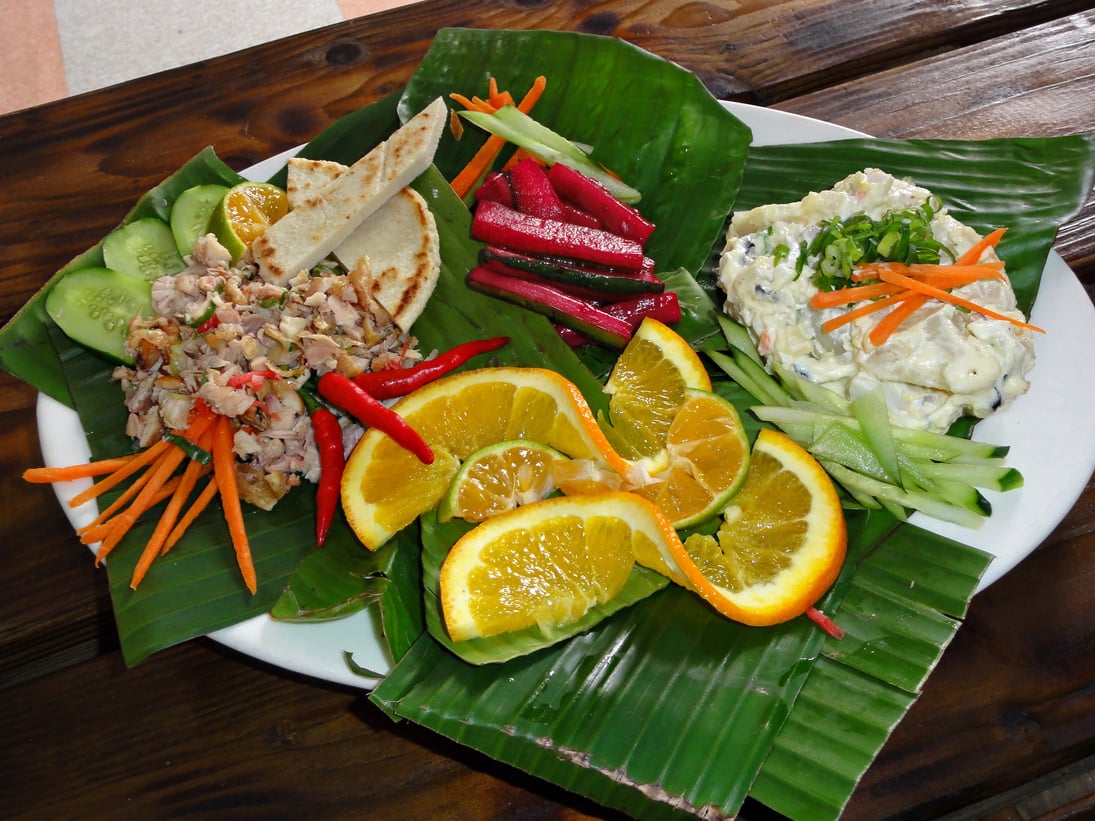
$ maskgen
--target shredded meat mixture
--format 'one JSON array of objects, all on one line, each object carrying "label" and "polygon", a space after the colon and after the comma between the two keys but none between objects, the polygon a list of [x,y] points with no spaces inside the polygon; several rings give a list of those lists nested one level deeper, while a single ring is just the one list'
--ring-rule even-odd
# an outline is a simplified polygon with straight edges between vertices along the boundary
[{"label": "shredded meat mixture", "polygon": [[[184,272],[158,279],[151,288],[157,318],[133,322],[127,344],[136,364],[117,368],[113,376],[122,386],[129,415],[126,432],[145,447],[171,430],[184,430],[196,398],[201,398],[216,412],[237,419],[235,443],[242,498],[268,510],[294,485],[318,479],[319,464],[308,413],[298,392],[311,378],[333,370],[349,375],[399,366],[420,358],[413,339],[402,333],[364,288],[355,287],[356,276],[321,266],[312,272],[303,271],[283,288],[260,280],[255,265],[245,262],[233,268],[229,254],[211,234],[199,240]],[[361,435],[359,426],[344,426],[347,449]],[[276,372],[278,378],[241,378],[242,374]]]}]

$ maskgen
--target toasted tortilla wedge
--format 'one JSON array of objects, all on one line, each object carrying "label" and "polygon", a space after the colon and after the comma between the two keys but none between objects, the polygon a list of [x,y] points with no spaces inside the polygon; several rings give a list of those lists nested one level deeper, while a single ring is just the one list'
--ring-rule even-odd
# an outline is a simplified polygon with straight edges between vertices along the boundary
[{"label": "toasted tortilla wedge", "polygon": [[297,273],[311,268],[329,254],[385,202],[428,168],[432,160],[448,117],[448,111],[443,99],[439,97],[383,142],[267,229],[252,245],[252,254],[265,281],[283,285]]},{"label": "toasted tortilla wedge", "polygon": [[288,159],[286,191],[289,209],[294,210],[301,207],[306,202],[317,195],[350,167],[343,164],[327,160],[319,160],[295,157]]},{"label": "toasted tortilla wedge", "polygon": [[369,271],[370,294],[389,314],[401,330],[407,333],[424,308],[437,283],[441,265],[439,237],[434,217],[425,199],[412,188],[404,188],[388,200],[382,208],[366,219],[333,253],[346,270],[353,270],[367,260]]},{"label": "toasted tortilla wedge", "polygon": [[[404,188],[391,197],[362,223],[331,253],[346,270],[355,272],[368,289],[371,297],[385,310],[400,329],[407,332],[421,313],[434,289],[440,272],[440,244],[435,220],[424,198],[411,188]],[[291,210],[306,201],[347,171],[348,167],[336,162],[294,158],[289,161],[287,191]]]}]

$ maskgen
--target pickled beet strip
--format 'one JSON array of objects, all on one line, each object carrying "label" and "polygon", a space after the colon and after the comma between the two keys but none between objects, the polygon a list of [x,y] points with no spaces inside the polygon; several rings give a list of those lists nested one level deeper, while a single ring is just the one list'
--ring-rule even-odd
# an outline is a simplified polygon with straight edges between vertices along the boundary
[{"label": "pickled beet strip", "polygon": [[509,180],[513,193],[515,209],[529,215],[565,222],[569,222],[560,199],[548,178],[546,171],[535,159],[525,158],[516,163],[509,171]]},{"label": "pickled beet strip", "polygon": [[488,201],[498,202],[509,207],[514,207],[514,197],[509,176],[503,172],[493,171],[488,173],[481,185],[476,189],[475,196],[477,202]]},{"label": "pickled beet strip", "polygon": [[477,205],[472,223],[472,237],[479,241],[533,254],[544,254],[591,262],[597,264],[640,271],[644,263],[644,253],[640,243],[599,229],[531,216],[491,201],[483,201]]},{"label": "pickled beet strip", "polygon": [[[651,317],[667,324],[673,324],[681,320],[682,315],[678,298],[675,292],[669,291],[657,294],[645,294],[641,296],[601,306],[601,310],[628,323],[633,332],[646,317]],[[593,340],[574,329],[556,324],[556,329],[566,343],[572,347],[590,344]]]},{"label": "pickled beet strip", "polygon": [[561,163],[555,163],[547,172],[547,176],[560,198],[574,204],[595,216],[605,229],[620,236],[645,244],[655,227],[634,208],[622,202],[612,195],[604,185]]},{"label": "pickled beet strip", "polygon": [[[511,278],[552,287],[570,295],[591,303],[607,303],[632,299],[635,295],[635,291],[621,293],[600,289],[597,283],[583,285],[576,282],[557,278],[534,271],[511,266],[498,259],[488,259],[481,262],[482,266],[498,274]],[[632,282],[642,282],[637,278],[632,278]]]},{"label": "pickled beet strip", "polygon": [[530,282],[499,274],[483,266],[477,266],[467,274],[467,284],[473,289],[508,301],[549,317],[555,322],[574,328],[592,339],[613,348],[622,349],[630,338],[633,329],[629,324],[586,301],[565,293],[556,288],[539,283]]}]

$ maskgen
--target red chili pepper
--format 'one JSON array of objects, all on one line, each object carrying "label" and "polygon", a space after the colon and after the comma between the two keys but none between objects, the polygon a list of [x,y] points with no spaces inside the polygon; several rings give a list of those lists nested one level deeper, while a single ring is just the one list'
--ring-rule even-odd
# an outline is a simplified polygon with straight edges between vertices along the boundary
[{"label": "red chili pepper", "polygon": [[412,367],[385,371],[363,373],[353,378],[354,383],[366,391],[375,399],[382,400],[395,398],[405,395],[462,365],[475,356],[498,349],[508,343],[510,337],[501,336],[462,343],[435,357],[418,363]]},{"label": "red chili pepper", "polygon": [[431,464],[435,457],[429,446],[415,430],[397,413],[383,404],[349,378],[336,372],[331,372],[319,377],[318,386],[320,395],[336,406],[355,416],[363,425],[376,428],[392,438],[395,442],[415,455],[425,464]]},{"label": "red chili pepper", "polygon": [[226,383],[230,387],[236,388],[248,386],[256,389],[264,382],[268,380],[281,378],[279,374],[272,370],[265,370],[261,371],[250,371],[230,376]]},{"label": "red chili pepper", "polygon": [[317,403],[310,415],[313,428],[313,433],[320,459],[320,475],[316,493],[316,545],[322,547],[339,504],[341,481],[345,466],[345,456],[341,425],[333,412]]},{"label": "red chili pepper", "polygon": [[220,318],[215,314],[207,320],[198,326],[197,326],[196,330],[200,333],[204,334],[216,328],[220,323]]}]

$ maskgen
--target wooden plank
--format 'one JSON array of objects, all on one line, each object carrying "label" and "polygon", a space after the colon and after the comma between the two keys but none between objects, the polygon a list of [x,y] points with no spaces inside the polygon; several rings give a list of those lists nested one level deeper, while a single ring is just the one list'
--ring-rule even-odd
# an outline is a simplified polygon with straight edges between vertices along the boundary
[{"label": "wooden plank", "polygon": [[479,821],[508,817],[584,819],[599,811],[589,804],[449,742],[408,722],[395,724],[353,690],[321,685],[237,659],[204,639],[166,651],[148,663],[126,671],[117,652],[7,690],[8,703],[20,706],[0,714],[0,796],[6,817],[43,818],[168,818],[456,818]]}]

